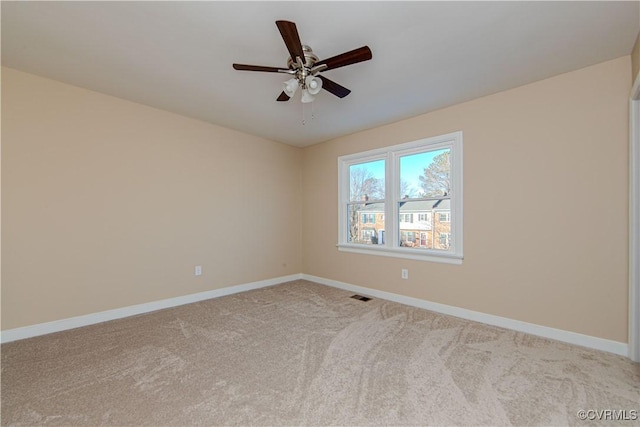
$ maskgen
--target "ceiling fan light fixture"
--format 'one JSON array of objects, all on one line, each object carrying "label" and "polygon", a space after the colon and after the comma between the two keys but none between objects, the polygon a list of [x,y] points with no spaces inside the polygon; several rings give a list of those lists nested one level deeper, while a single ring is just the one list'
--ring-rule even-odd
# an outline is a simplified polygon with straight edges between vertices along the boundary
[{"label": "ceiling fan light fixture", "polygon": [[315,95],[319,93],[322,88],[322,80],[316,77],[310,75],[306,77],[305,81],[305,85],[307,90],[311,95]]},{"label": "ceiling fan light fixture", "polygon": [[304,103],[310,103],[314,101],[315,97],[310,92],[308,89],[303,89],[302,91],[302,95],[301,102]]},{"label": "ceiling fan light fixture", "polygon": [[279,73],[289,74],[292,78],[283,84],[283,92],[277,97],[276,101],[289,101],[300,86],[303,91],[302,96],[302,103],[308,103],[313,102],[317,94],[323,89],[340,98],[347,96],[352,91],[324,77],[315,75],[321,72],[354,64],[372,59],[372,54],[369,46],[363,46],[320,61],[310,46],[301,43],[296,24],[290,21],[278,20],[276,24],[289,54],[286,68],[233,63],[234,70]]},{"label": "ceiling fan light fixture", "polygon": [[298,81],[296,78],[292,78],[284,83],[283,85],[284,91],[287,96],[292,97],[295,93],[299,85]]}]

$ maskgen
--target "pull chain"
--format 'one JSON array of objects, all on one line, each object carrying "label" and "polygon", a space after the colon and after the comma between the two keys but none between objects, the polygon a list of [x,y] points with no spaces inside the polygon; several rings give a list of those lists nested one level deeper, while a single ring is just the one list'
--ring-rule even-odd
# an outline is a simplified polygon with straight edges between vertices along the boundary
[{"label": "pull chain", "polygon": [[[302,103],[302,124],[303,126],[306,125],[306,115],[305,113],[306,103]],[[311,120],[314,120],[315,118],[315,114],[314,109],[313,102],[308,103],[311,104]]]},{"label": "pull chain", "polygon": [[302,103],[302,125],[304,126],[306,125],[305,114],[305,105],[306,104]]}]

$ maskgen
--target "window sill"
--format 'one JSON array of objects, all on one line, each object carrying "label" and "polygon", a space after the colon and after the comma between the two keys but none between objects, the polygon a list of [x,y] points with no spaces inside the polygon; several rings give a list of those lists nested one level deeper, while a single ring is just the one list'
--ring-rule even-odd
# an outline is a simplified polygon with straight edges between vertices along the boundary
[{"label": "window sill", "polygon": [[367,245],[341,244],[337,244],[338,251],[346,252],[373,255],[415,260],[450,264],[457,265],[461,265],[463,259],[462,255],[447,253],[440,254],[425,250],[404,248],[391,248],[381,245],[377,246]]}]

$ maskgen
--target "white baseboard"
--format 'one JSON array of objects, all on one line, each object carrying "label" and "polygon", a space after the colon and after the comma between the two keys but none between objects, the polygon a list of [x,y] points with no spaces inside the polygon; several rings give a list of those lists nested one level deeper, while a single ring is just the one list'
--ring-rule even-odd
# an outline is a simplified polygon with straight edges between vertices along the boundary
[{"label": "white baseboard", "polygon": [[52,333],[159,310],[261,288],[299,279],[303,279],[330,286],[399,303],[461,318],[530,334],[628,357],[628,344],[553,328],[437,303],[364,287],[306,274],[295,274],[286,276],[217,289],[209,291],[126,307],[8,330],[0,331],[0,342],[4,343]]},{"label": "white baseboard", "polygon": [[1,331],[0,336],[0,342],[4,343],[66,330],[150,312],[228,295],[269,286],[300,279],[302,274],[295,274],[286,276],[243,284],[172,298],[100,312],[17,328]]},{"label": "white baseboard", "polygon": [[446,305],[406,296],[359,286],[311,275],[302,274],[302,279],[346,290],[360,294],[371,296],[456,317],[526,333],[542,337],[564,342],[628,357],[628,345],[624,343],[577,333],[534,324],[479,312],[453,306]]}]

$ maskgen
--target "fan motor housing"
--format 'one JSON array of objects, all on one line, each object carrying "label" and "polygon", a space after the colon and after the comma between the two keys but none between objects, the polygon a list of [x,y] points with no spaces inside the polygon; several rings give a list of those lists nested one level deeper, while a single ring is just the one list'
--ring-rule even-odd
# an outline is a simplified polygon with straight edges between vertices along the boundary
[{"label": "fan motor housing", "polygon": [[[310,46],[306,45],[302,45],[303,51],[305,58],[305,62],[304,66],[307,68],[312,68],[314,64],[320,59],[315,54]],[[290,57],[287,62],[288,69],[296,69],[300,68],[298,64]]]}]

